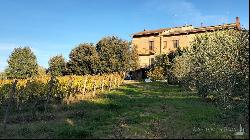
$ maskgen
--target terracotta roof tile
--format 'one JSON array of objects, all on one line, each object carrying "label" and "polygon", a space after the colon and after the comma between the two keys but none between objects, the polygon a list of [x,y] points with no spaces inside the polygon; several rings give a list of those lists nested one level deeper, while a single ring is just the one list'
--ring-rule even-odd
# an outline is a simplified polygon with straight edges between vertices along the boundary
[{"label": "terracotta roof tile", "polygon": [[143,35],[156,33],[160,33],[166,30],[169,30],[171,28],[160,28],[162,29],[152,30],[147,30],[140,32],[139,32],[132,34],[132,36],[137,35]]},{"label": "terracotta roof tile", "polygon": [[190,29],[190,30],[177,31],[169,32],[166,34],[164,35],[170,35],[181,34],[185,33],[183,34],[187,33],[185,34],[191,33],[204,32],[209,31],[213,31],[221,29],[226,29],[237,28],[236,24],[234,23],[230,24],[226,24],[222,25],[210,26],[203,27]]},{"label": "terracotta roof tile", "polygon": [[[199,27],[193,28],[192,26],[192,25],[187,26],[183,26],[170,28],[162,28],[155,30],[148,30],[140,32],[138,32],[131,35],[134,36],[138,36],[154,34],[161,33],[168,30],[170,32],[168,32],[164,35],[172,35],[181,34],[185,33],[184,34],[201,32],[212,31],[222,29],[226,29],[237,28],[237,27],[236,23],[232,23],[230,24],[217,25],[213,26]],[[182,29],[178,30],[178,28],[184,27],[188,27],[191,26],[192,28],[190,29]],[[172,32],[171,29],[174,29]]]}]

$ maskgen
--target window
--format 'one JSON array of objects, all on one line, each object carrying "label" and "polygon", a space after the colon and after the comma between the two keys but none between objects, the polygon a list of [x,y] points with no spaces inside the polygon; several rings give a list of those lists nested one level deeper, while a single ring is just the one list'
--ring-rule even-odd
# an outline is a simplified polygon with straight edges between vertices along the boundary
[{"label": "window", "polygon": [[179,40],[173,40],[173,46],[174,48],[178,48],[179,46]]},{"label": "window", "polygon": [[153,51],[154,47],[154,41],[149,41],[149,50]]},{"label": "window", "polygon": [[167,47],[167,41],[164,41],[163,44],[163,49],[166,49]]}]

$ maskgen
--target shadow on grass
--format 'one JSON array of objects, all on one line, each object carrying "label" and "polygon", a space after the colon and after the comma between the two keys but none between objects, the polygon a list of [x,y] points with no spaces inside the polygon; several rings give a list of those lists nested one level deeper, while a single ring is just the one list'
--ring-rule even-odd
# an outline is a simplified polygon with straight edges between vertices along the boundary
[{"label": "shadow on grass", "polygon": [[77,103],[62,106],[61,108],[52,111],[55,118],[49,121],[45,120],[32,122],[27,125],[17,123],[9,125],[6,131],[3,131],[0,127],[0,138],[214,138],[223,138],[232,136],[224,132],[213,134],[205,132],[194,132],[195,127],[207,128],[213,124],[217,126],[216,121],[219,110],[212,105],[201,101],[194,93],[189,93],[185,92],[177,86],[168,86],[163,83],[135,83],[125,85],[108,93],[100,94],[98,98],[91,100],[84,100]]}]

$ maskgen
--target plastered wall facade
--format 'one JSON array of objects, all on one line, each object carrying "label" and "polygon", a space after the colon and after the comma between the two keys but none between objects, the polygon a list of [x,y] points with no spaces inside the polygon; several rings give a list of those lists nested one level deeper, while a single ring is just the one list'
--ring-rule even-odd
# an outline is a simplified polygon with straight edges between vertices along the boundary
[{"label": "plastered wall facade", "polygon": [[[154,57],[161,54],[167,54],[172,51],[175,51],[176,49],[174,46],[173,40],[178,40],[179,42],[179,47],[181,48],[188,47],[195,36],[195,34],[182,35],[170,36],[164,36],[164,34],[160,34],[162,35],[145,37],[134,38],[132,39],[132,43],[137,46],[138,51],[139,55],[139,62],[141,67],[145,67],[150,65],[151,63],[152,65],[152,58],[156,58]],[[153,53],[149,53],[151,52],[149,48],[150,41],[154,41],[154,51]]]}]

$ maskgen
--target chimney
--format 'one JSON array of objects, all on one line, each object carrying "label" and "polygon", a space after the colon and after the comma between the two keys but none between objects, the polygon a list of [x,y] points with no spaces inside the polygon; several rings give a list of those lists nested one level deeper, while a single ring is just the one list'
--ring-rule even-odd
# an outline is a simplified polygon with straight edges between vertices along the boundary
[{"label": "chimney", "polygon": [[239,31],[241,29],[240,24],[240,20],[238,16],[236,18],[236,27]]},{"label": "chimney", "polygon": [[146,31],[146,29],[143,30]]}]

